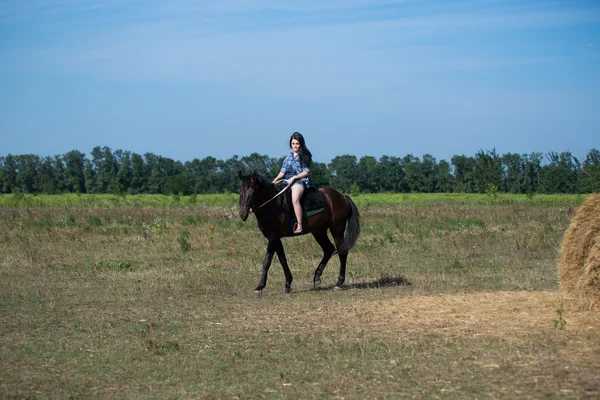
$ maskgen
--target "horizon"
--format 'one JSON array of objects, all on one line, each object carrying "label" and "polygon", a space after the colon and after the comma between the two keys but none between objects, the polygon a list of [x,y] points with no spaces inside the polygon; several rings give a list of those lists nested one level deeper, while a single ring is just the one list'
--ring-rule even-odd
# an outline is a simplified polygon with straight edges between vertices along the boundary
[{"label": "horizon", "polygon": [[[431,154],[427,153],[420,155],[409,153],[402,155],[397,155],[385,154],[379,157],[376,157],[368,154],[360,157],[353,154],[340,154],[327,161],[322,161],[313,157],[313,162],[328,164],[336,157],[351,156],[355,156],[358,163],[364,157],[374,157],[378,163],[382,157],[395,157],[400,160],[407,156],[413,156],[422,161],[424,155],[428,155],[433,157],[437,163],[444,161],[448,162],[452,168],[451,158],[455,156],[463,156],[473,158],[481,151],[487,154],[496,149],[481,149],[473,154],[454,154],[449,159],[443,158],[439,159]],[[267,154],[253,153],[241,155],[235,154],[226,158],[220,158],[209,155],[205,157],[186,160],[175,159],[164,155],[150,152],[142,153],[138,153],[125,149],[116,149],[110,148],[111,153],[114,155],[116,151],[128,152],[132,154],[136,153],[144,158],[146,154],[150,153],[156,156],[170,159],[175,162],[179,162],[183,165],[189,162],[196,160],[200,161],[208,157],[212,157],[219,161],[225,162],[236,157],[240,160],[255,154],[262,157],[263,156],[276,160],[285,157],[285,153],[283,156],[272,156]],[[548,155],[552,153],[560,154],[565,153],[569,153],[581,163],[583,164],[588,154],[593,150],[600,150],[597,148],[590,148],[581,158],[567,150],[563,151],[536,152],[522,153],[511,153],[513,152],[502,153],[496,152],[499,158],[505,155],[512,154],[517,154],[520,156],[529,156],[535,154],[542,154],[542,165],[546,165],[548,160]],[[41,155],[31,153],[13,154],[11,153],[0,155],[0,159],[5,158],[10,155],[15,156],[31,155],[36,156],[42,159],[46,157],[54,157],[63,156],[72,151],[78,151],[84,154],[85,159],[91,159],[92,152],[84,152],[77,149],[73,149],[64,153],[58,154],[41,156]],[[109,146],[93,146],[103,148]]]}]

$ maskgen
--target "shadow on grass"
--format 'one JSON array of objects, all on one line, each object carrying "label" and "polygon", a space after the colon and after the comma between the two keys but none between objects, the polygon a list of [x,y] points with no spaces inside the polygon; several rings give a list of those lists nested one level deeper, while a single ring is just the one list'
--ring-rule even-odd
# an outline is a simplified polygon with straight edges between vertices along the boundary
[{"label": "shadow on grass", "polygon": [[[408,286],[412,284],[402,275],[388,275],[386,274],[377,279],[373,281],[365,282],[360,282],[350,285],[345,285],[337,290],[346,290],[367,289],[380,288],[396,286]],[[337,287],[334,285],[330,285],[332,286],[321,287],[315,290],[331,290]]]}]

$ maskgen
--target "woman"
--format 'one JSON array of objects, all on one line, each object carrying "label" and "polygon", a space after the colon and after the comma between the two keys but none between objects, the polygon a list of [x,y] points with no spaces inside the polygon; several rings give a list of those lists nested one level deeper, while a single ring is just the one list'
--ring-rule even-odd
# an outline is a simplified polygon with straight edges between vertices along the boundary
[{"label": "woman", "polygon": [[294,227],[294,234],[299,234],[303,233],[302,222],[302,208],[300,201],[306,187],[310,187],[309,176],[310,172],[310,168],[312,161],[312,155],[306,146],[303,136],[299,132],[295,132],[291,135],[289,144],[292,152],[284,159],[281,170],[273,182],[274,183],[284,178],[288,184],[292,184],[291,188],[293,205],[297,223]]}]

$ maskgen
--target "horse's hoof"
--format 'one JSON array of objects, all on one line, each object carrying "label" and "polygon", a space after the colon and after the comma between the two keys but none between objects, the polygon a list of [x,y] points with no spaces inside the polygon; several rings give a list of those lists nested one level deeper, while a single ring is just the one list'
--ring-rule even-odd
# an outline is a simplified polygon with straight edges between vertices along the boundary
[{"label": "horse's hoof", "polygon": [[291,293],[292,291],[291,287],[287,287],[284,289],[284,293]]},{"label": "horse's hoof", "polygon": [[313,282],[313,289],[316,290],[320,287],[321,283],[321,280],[320,279]]},{"label": "horse's hoof", "polygon": [[337,285],[332,289],[337,291],[338,290],[342,290],[342,287]]},{"label": "horse's hoof", "polygon": [[261,296],[263,292],[262,290],[255,290],[254,293],[255,296]]}]

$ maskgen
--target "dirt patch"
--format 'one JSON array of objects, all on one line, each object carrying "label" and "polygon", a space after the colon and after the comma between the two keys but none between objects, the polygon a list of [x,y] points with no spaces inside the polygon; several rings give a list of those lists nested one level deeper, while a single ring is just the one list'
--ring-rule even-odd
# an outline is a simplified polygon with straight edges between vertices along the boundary
[{"label": "dirt patch", "polygon": [[281,309],[281,313],[271,309],[267,312],[261,307],[246,310],[241,320],[253,326],[260,326],[273,328],[294,325],[294,332],[322,330],[341,331],[373,331],[381,335],[392,335],[397,337],[407,333],[413,334],[417,332],[446,335],[454,337],[474,336],[515,337],[543,331],[564,330],[575,332],[600,331],[600,315],[591,311],[579,311],[571,307],[563,298],[561,292],[491,292],[432,296],[404,297],[381,299],[364,299],[351,303],[336,303],[312,309]]}]

